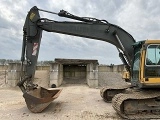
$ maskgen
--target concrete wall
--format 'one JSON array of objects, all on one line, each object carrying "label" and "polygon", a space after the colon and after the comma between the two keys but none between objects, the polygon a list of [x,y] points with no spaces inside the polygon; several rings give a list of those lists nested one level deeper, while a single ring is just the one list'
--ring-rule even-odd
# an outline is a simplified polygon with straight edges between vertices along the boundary
[{"label": "concrete wall", "polygon": [[21,64],[19,63],[9,63],[8,70],[8,78],[7,83],[8,85],[13,87],[16,86],[20,78],[20,76]]},{"label": "concrete wall", "polygon": [[85,84],[86,82],[86,65],[63,65],[63,84]]},{"label": "concrete wall", "polygon": [[[91,63],[86,65],[86,80],[87,84],[91,87],[98,87],[99,84],[100,86],[105,84],[109,81],[106,80],[111,79],[109,80],[110,82],[112,78],[115,78],[120,79],[122,75],[123,71],[125,71],[125,69],[124,65],[110,65],[112,66],[106,65],[99,65]],[[41,83],[39,82],[43,79],[43,80],[42,85],[46,86],[51,87],[52,84],[56,84],[54,85],[59,86],[62,84],[63,80],[63,64],[53,63],[49,66],[38,66],[37,65],[36,70],[37,68],[35,78],[36,78],[35,82]],[[7,66],[0,66],[0,71],[2,68],[2,72],[4,70],[8,71],[7,77],[8,75],[7,84],[10,86],[16,86],[16,85],[20,78],[20,63],[11,63]],[[40,79],[39,75],[43,78],[42,79]],[[37,81],[37,77],[39,80]]]},{"label": "concrete wall", "polygon": [[[114,66],[110,65],[98,65],[98,71],[113,72],[122,72],[124,69],[125,71],[125,69],[124,65],[112,65]],[[36,70],[50,70],[50,66],[48,65],[45,66],[45,65],[41,66],[36,66]],[[0,65],[0,70],[3,70],[1,71],[5,70],[12,69],[8,67],[10,66],[8,65]],[[15,63],[9,63],[11,64],[15,64]],[[17,63],[16,64],[20,64],[21,63]]]},{"label": "concrete wall", "polygon": [[98,71],[101,72],[112,72],[123,73],[123,71],[126,71],[124,65],[99,65],[98,67]]},{"label": "concrete wall", "polygon": [[[9,65],[7,66],[2,66],[1,64],[0,69],[1,69],[5,71],[6,71],[7,74],[6,74],[5,78],[7,78],[6,82],[9,86],[14,87],[15,87],[20,79],[21,69],[21,64],[19,63],[9,63]],[[43,87],[48,87],[49,85],[49,70],[50,66],[37,66],[36,69],[34,83],[38,84]]]},{"label": "concrete wall", "polygon": [[49,70],[36,70],[34,80],[34,82],[33,80],[34,84],[38,84],[39,86],[44,87],[46,88],[50,86],[49,79],[50,79],[49,76],[49,72],[50,74]]},{"label": "concrete wall", "polygon": [[[54,63],[52,65],[51,63],[50,70],[50,86],[53,84],[57,85],[55,86],[60,86],[62,84],[63,80],[63,75],[64,73],[63,66],[62,64]],[[98,87],[98,66],[97,64],[89,63],[91,64],[87,64],[86,69],[86,73],[83,74],[86,74],[86,79],[87,83],[89,86],[90,87]],[[77,73],[80,74],[82,73]]]},{"label": "concrete wall", "polygon": [[92,88],[98,87],[98,65],[97,64],[89,63],[91,64],[87,64],[87,83],[89,86],[90,87],[94,87]]},{"label": "concrete wall", "polygon": [[8,65],[0,65],[0,70],[3,71],[8,70]]},{"label": "concrete wall", "polygon": [[62,84],[63,78],[63,65],[56,63],[54,63],[50,65],[50,86],[53,84],[57,85],[55,86],[60,86]]},{"label": "concrete wall", "polygon": [[48,65],[44,66],[44,65],[40,66],[36,66],[36,70],[50,70],[50,66]]},{"label": "concrete wall", "polygon": [[58,81],[59,86],[62,84],[63,80],[63,66],[64,65],[60,64],[59,65],[58,78],[59,78],[58,80],[59,82]]},{"label": "concrete wall", "polygon": [[70,65],[72,66],[66,65],[62,67],[64,68],[64,69],[63,73],[65,78],[85,78],[86,76],[86,66]]}]

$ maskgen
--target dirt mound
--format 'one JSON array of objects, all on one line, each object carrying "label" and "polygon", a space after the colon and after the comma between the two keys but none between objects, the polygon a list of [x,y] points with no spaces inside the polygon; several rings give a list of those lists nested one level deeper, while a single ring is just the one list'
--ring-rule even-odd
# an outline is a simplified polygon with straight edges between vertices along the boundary
[{"label": "dirt mound", "polygon": [[104,86],[115,86],[120,85],[118,86],[123,86],[127,84],[122,78],[122,77],[121,73],[113,72],[99,72],[98,78],[99,80],[99,85],[103,87]]}]

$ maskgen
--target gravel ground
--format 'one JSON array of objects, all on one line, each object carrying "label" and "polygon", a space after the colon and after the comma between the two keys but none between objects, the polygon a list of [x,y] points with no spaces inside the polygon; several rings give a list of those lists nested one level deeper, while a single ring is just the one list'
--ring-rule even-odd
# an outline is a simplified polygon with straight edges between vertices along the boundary
[{"label": "gravel ground", "polygon": [[16,119],[25,120],[45,120],[43,119],[51,120],[55,119],[56,120],[107,120],[116,120],[121,119],[117,114],[112,107],[111,103],[108,103],[104,102],[99,93],[101,91],[98,89],[89,88],[87,85],[74,84],[70,85],[65,84],[67,85],[60,87],[63,88],[62,92],[59,97],[48,106],[48,108],[41,113],[31,113],[27,108],[24,100],[22,96],[22,92],[17,88],[0,88],[0,117],[1,120],[18,120]]},{"label": "gravel ground", "polygon": [[[121,119],[117,114],[112,107],[111,103],[108,103],[104,102],[100,95],[100,90],[98,87],[97,89],[91,88],[84,84],[66,84],[60,87],[61,88],[63,89],[59,97],[54,101],[41,113],[32,113],[28,110],[23,97],[22,96],[23,94],[18,87],[14,88],[11,88],[6,85],[6,81],[7,77],[4,72],[1,72],[0,77],[0,120],[18,120],[16,119],[25,120],[45,120],[43,119],[51,120],[55,119],[56,120],[106,120],[117,120]],[[100,83],[104,85],[110,85],[114,84],[118,81],[119,81],[120,75],[114,73],[110,74],[106,74],[102,73],[100,79]],[[47,82],[49,73],[45,73],[40,71],[36,73],[35,82],[41,86],[46,87],[49,83]],[[123,82],[121,81],[120,81],[121,84]]]}]

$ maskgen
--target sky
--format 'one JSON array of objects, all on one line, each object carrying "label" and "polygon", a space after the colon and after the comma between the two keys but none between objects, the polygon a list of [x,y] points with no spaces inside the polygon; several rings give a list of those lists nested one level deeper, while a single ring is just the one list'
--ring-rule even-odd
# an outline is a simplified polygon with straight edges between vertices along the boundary
[{"label": "sky", "polygon": [[[90,17],[100,19],[105,19],[110,23],[115,24],[121,27],[132,35],[136,41],[144,40],[149,39],[160,39],[159,32],[160,34],[160,13],[160,0],[156,0],[154,3],[153,0],[98,0],[100,1],[94,0],[34,0],[0,0],[0,59],[20,59],[21,57],[22,42],[23,34],[23,27],[27,13],[33,6],[37,6],[38,8],[58,13],[62,9],[72,14],[82,17]],[[66,35],[55,33],[50,33],[43,31],[38,61],[49,60],[54,60],[55,58],[78,59],[97,59],[99,62],[99,64],[108,64],[106,65],[115,64],[122,64],[117,51],[116,47],[109,43],[85,38]],[[73,20],[63,18],[53,14],[44,13],[40,12],[41,18],[48,18],[53,20],[62,21],[71,21]]]}]

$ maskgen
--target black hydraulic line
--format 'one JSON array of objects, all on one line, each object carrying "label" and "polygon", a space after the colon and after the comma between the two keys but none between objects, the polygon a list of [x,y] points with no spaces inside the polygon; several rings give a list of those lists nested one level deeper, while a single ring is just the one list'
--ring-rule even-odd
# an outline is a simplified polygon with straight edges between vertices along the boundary
[{"label": "black hydraulic line", "polygon": [[130,72],[130,67],[124,55],[119,49],[119,48],[116,47],[119,53],[119,56],[125,66],[126,70]]},{"label": "black hydraulic line", "polygon": [[48,13],[55,14],[61,17],[64,17],[73,19],[86,22],[93,22],[93,20],[91,20],[84,18],[73,15],[64,10],[60,10],[60,12],[58,13],[53,12],[41,9],[37,9],[40,11],[47,12]]},{"label": "black hydraulic line", "polygon": [[38,8],[39,11],[48,12],[49,13],[58,15],[58,13],[53,12],[41,9]]},{"label": "black hydraulic line", "polygon": [[85,22],[93,22],[93,20],[91,20],[77,16],[71,14],[66,11],[62,10],[58,13],[59,16],[73,19]]},{"label": "black hydraulic line", "polygon": [[119,52],[119,56],[125,66],[126,70],[130,72],[130,67],[126,61],[126,60],[124,56],[121,52]]},{"label": "black hydraulic line", "polygon": [[[123,45],[116,31],[114,31],[113,36],[114,34],[119,44],[120,45],[123,52],[127,58],[127,61],[126,64],[128,61],[131,66],[131,60]],[[125,59],[125,61],[126,61],[126,60]]]},{"label": "black hydraulic line", "polygon": [[60,12],[58,13],[45,10],[41,9],[38,8],[39,11],[47,12],[48,13],[55,14],[61,17],[64,17],[76,20],[86,22],[97,22],[104,23],[108,23],[108,21],[104,20],[99,20],[95,18],[85,17],[80,17],[72,14],[64,10],[60,10]]}]

